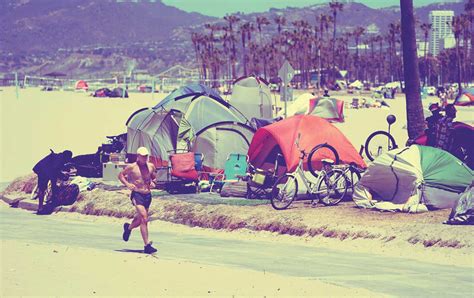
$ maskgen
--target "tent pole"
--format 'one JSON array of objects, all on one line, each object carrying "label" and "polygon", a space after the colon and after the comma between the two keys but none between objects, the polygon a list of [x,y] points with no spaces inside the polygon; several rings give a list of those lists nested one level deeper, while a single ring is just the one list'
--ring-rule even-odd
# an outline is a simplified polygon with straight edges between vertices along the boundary
[{"label": "tent pole", "polygon": [[153,76],[152,81],[152,100],[154,100],[155,86],[155,79]]}]

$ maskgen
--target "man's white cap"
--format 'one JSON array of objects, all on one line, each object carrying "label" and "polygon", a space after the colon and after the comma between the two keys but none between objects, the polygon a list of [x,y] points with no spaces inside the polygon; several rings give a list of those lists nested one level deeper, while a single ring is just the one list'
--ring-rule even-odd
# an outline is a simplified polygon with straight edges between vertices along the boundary
[{"label": "man's white cap", "polygon": [[148,156],[149,154],[149,153],[148,149],[144,147],[140,147],[139,149],[138,147],[137,154],[143,156]]}]

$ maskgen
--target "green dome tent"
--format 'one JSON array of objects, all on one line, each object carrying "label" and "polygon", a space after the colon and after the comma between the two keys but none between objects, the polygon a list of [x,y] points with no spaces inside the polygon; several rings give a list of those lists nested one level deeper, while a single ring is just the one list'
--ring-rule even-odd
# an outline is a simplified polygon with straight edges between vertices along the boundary
[{"label": "green dome tent", "polygon": [[430,208],[452,208],[462,193],[473,181],[474,173],[463,163],[448,152],[432,147],[415,145],[410,147],[390,151],[380,156],[369,166],[356,187],[354,191],[353,199],[358,207],[385,209],[378,207],[387,205],[376,204],[376,202],[386,201],[400,205],[392,208],[407,211],[411,205],[423,204]]}]

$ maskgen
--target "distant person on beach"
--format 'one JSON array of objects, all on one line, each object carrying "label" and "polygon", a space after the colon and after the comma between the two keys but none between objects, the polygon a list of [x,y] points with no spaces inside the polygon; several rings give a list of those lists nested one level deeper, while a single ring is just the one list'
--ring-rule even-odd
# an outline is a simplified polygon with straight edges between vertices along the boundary
[{"label": "distant person on beach", "polygon": [[43,208],[44,196],[48,186],[48,183],[51,182],[51,205],[54,206],[57,202],[57,193],[58,189],[57,184],[57,180],[63,177],[64,173],[62,172],[65,165],[71,161],[73,155],[71,151],[67,150],[61,153],[56,153],[52,152],[47,156],[42,159],[34,166],[33,171],[35,173],[38,175],[38,201],[39,199],[37,214],[45,214],[45,209]]},{"label": "distant person on beach", "polygon": [[425,132],[426,132],[427,140],[427,145],[430,146],[435,146],[436,142],[436,133],[437,125],[439,121],[442,117],[441,113],[441,109],[438,103],[434,103],[429,106],[429,109],[432,114],[432,115],[426,118],[427,128]]},{"label": "distant person on beach", "polygon": [[454,123],[453,122],[456,115],[456,107],[452,104],[448,104],[445,109],[445,116],[439,119],[437,124],[436,131],[435,141],[436,143],[435,147],[445,150],[449,152],[452,148],[453,138],[452,140],[453,134],[453,127]]},{"label": "distant person on beach", "polygon": [[135,228],[140,227],[141,234],[144,242],[144,253],[151,254],[157,252],[157,249],[153,247],[151,242],[148,237],[148,211],[152,200],[151,189],[155,187],[153,180],[156,178],[155,167],[152,163],[148,162],[148,157],[149,153],[146,147],[140,147],[137,151],[137,158],[136,162],[128,166],[119,174],[118,178],[131,192],[131,198],[132,203],[136,209],[136,214],[131,223],[125,223],[123,227],[123,240],[128,241],[132,230]]},{"label": "distant person on beach", "polygon": [[328,89],[326,89],[325,88],[323,97],[330,97]]}]

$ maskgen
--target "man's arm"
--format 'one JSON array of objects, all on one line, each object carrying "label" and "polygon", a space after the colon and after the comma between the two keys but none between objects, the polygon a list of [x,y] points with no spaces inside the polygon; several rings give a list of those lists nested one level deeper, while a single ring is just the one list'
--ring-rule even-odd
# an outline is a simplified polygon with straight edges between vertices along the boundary
[{"label": "man's arm", "polygon": [[150,185],[151,188],[155,188],[156,187],[156,183],[154,182],[156,178],[156,166],[155,168],[154,164],[150,163],[151,166],[150,173],[151,182]]},{"label": "man's arm", "polygon": [[133,165],[129,165],[123,170],[119,173],[118,178],[122,184],[126,186],[128,189],[132,191],[135,190],[135,185],[132,184],[127,181],[126,176],[132,171],[133,167]]}]

